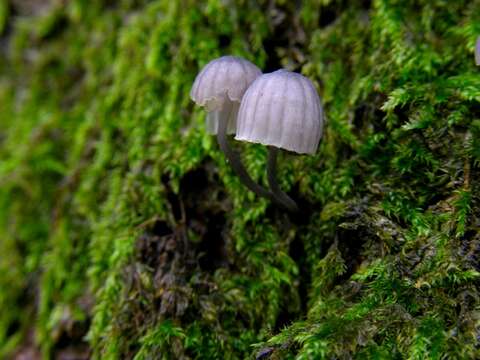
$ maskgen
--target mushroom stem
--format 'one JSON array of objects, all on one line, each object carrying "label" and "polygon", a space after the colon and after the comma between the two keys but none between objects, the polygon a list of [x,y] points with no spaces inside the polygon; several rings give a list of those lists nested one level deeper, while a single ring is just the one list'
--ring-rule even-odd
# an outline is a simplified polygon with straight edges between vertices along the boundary
[{"label": "mushroom stem", "polygon": [[225,155],[234,171],[244,185],[249,189],[259,196],[274,200],[272,193],[252,180],[241,162],[239,155],[231,148],[228,142],[227,135],[228,120],[233,106],[232,102],[227,100],[223,108],[219,113],[217,138],[220,148]]},{"label": "mushroom stem", "polygon": [[291,199],[286,193],[281,190],[279,185],[276,179],[277,165],[277,160],[278,148],[270,146],[269,145],[268,149],[267,172],[268,180],[271,190],[277,202],[283,205],[284,207],[293,212],[298,212],[298,207],[294,200]]}]

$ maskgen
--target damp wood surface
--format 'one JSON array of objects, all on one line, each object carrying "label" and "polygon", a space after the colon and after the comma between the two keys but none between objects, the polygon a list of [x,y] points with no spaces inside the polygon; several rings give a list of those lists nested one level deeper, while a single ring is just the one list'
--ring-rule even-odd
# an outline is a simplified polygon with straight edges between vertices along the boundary
[{"label": "damp wood surface", "polygon": [[[480,359],[480,228],[480,70],[474,63],[475,42],[480,32],[480,0],[407,0],[306,0],[302,1],[248,0],[97,0],[0,0],[0,359]],[[303,157],[283,151],[277,162],[280,187],[299,204],[300,212],[292,215],[246,190],[230,169],[214,138],[205,131],[205,113],[188,98],[198,71],[212,59],[228,54],[247,58],[267,73],[283,67],[311,78],[322,99],[326,118],[324,135],[316,155]],[[266,185],[266,148],[261,145],[233,142],[253,179]]]}]

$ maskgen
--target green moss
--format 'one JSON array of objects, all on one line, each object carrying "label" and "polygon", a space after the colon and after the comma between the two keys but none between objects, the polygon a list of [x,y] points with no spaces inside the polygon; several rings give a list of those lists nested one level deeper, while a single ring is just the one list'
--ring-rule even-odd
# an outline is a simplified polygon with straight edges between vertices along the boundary
[{"label": "green moss", "polygon": [[[261,352],[266,358],[307,359],[336,358],[478,358],[479,197],[480,131],[478,112],[480,78],[473,60],[474,42],[479,33],[480,4],[464,1],[303,1],[299,7],[288,1],[202,1],[130,0],[89,2],[77,0],[63,4],[54,2],[37,13],[21,14],[16,2],[0,2],[0,45],[5,54],[0,63],[0,358],[31,349],[50,359],[68,350],[102,359],[135,358],[244,359]],[[328,119],[325,134],[317,156],[282,155],[279,172],[281,186],[302,204],[301,214],[290,215],[246,191],[229,167],[213,139],[204,132],[204,112],[191,102],[188,95],[195,75],[210,59],[225,54],[242,55],[268,71],[283,66],[306,74],[318,85]],[[265,149],[257,145],[234,144],[241,149],[248,171],[265,183]]]}]

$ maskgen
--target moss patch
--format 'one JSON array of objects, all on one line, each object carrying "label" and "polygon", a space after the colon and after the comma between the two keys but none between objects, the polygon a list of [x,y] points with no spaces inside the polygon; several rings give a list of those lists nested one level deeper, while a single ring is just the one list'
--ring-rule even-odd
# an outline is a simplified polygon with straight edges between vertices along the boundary
[{"label": "moss patch", "polygon": [[[480,31],[480,5],[470,1],[361,1],[307,0],[297,4],[286,1],[108,1],[30,2],[11,1],[0,3],[0,179],[0,357],[27,353],[50,358],[67,354],[106,359],[131,358],[265,359],[374,358],[478,358],[479,231],[480,211],[480,77],[473,58],[474,43]],[[314,81],[322,97],[329,122],[317,156],[282,155],[279,173],[280,185],[303,206],[300,214],[289,215],[245,190],[227,165],[213,138],[204,133],[204,113],[192,104],[188,95],[197,71],[213,58],[226,54],[244,56],[267,71],[283,66],[303,73]],[[253,177],[264,182],[265,150],[261,146],[237,144]]]}]

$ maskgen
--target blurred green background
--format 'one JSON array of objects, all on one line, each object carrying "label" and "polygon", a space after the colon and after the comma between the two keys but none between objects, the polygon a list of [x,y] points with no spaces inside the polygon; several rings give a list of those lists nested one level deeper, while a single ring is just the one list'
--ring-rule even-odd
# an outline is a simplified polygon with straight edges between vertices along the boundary
[{"label": "blurred green background", "polygon": [[[84,0],[0,0],[0,358],[14,359],[454,359],[480,358],[479,272],[480,234],[480,75],[474,64],[474,43],[480,32],[480,1],[414,0],[257,0]],[[190,86],[199,70],[212,59],[227,54],[245,57],[267,72],[283,67],[307,75],[315,84],[324,103],[327,121],[324,138],[316,156],[282,155],[279,162],[280,185],[302,206],[299,214],[289,214],[246,191],[227,164],[213,138],[204,132],[204,112],[189,99]],[[265,148],[256,145],[235,143],[251,175],[265,184]]]}]

